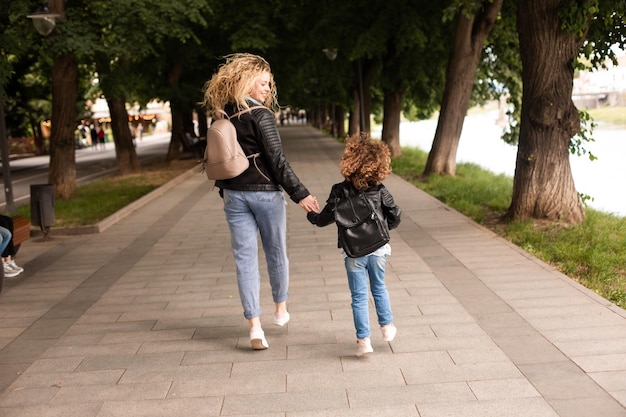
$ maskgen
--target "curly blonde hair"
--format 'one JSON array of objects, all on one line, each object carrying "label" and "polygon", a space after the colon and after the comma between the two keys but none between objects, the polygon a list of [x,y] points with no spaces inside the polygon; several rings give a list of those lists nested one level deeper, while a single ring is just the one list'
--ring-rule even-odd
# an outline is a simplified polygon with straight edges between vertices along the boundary
[{"label": "curly blonde hair", "polygon": [[263,57],[247,53],[235,53],[225,57],[225,62],[219,66],[217,71],[204,86],[204,104],[209,114],[213,117],[221,117],[215,112],[223,108],[228,103],[234,103],[239,111],[249,108],[245,98],[252,92],[255,82],[262,73],[266,71],[270,73],[270,86],[271,90],[263,104],[271,109],[278,109],[277,92],[269,64]]},{"label": "curly blonde hair", "polygon": [[341,172],[345,179],[349,181],[358,189],[363,189],[380,184],[386,178],[391,174],[391,161],[390,152],[386,144],[380,141],[372,140],[366,132],[360,134],[356,134],[346,139],[346,147],[340,163]]}]

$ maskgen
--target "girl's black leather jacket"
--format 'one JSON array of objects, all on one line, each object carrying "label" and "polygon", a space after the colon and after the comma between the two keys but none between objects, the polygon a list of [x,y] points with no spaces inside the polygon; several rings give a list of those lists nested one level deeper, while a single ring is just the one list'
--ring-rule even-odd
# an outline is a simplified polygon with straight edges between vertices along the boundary
[{"label": "girl's black leather jacket", "polygon": [[[273,112],[268,109],[255,109],[230,120],[237,130],[238,140],[245,154],[249,155],[259,153],[258,157],[250,160],[250,167],[240,175],[232,179],[216,181],[216,185],[220,190],[225,189],[244,191],[279,191],[284,189],[292,200],[297,203],[310,194],[306,187],[302,184],[288,162],[284,154],[280,137]],[[234,105],[230,104],[225,107],[226,114],[232,115],[237,112]],[[247,102],[251,107],[258,104]],[[259,173],[259,169],[266,176],[269,180]]]},{"label": "girl's black leather jacket", "polygon": [[[401,208],[395,204],[393,197],[382,183],[381,184],[367,188],[364,192],[371,200],[379,217],[385,219],[390,230],[395,228],[400,224],[401,218]],[[312,224],[323,227],[335,222],[335,206],[338,198],[343,198],[345,194],[343,189],[352,189],[353,193],[356,190],[349,181],[345,181],[333,185],[325,206],[320,213],[309,212],[306,217]],[[338,247],[343,247],[340,236],[338,242]]]}]

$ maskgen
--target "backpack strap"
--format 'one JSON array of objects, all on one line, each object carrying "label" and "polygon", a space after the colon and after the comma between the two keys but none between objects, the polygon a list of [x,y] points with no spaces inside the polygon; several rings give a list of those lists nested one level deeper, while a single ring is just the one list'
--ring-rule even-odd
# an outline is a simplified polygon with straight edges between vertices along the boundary
[{"label": "backpack strap", "polygon": [[260,105],[256,105],[258,106],[253,106],[236,113],[229,117],[230,118],[234,118],[240,116],[240,115],[245,113],[250,112],[255,109],[258,109],[263,108],[269,110],[267,107]]},{"label": "backpack strap", "polygon": [[218,109],[214,112],[217,114],[219,114],[223,116],[222,118],[230,119],[230,116],[222,109]]}]

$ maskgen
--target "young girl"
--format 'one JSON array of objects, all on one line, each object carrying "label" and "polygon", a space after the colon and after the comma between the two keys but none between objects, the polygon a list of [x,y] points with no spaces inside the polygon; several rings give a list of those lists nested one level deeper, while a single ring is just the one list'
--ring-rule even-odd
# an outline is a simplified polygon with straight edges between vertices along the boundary
[{"label": "young girl", "polygon": [[[346,181],[333,185],[325,206],[320,213],[310,212],[306,216],[312,224],[322,227],[335,222],[335,209],[338,199],[346,198],[346,190],[353,192],[364,192],[372,202],[379,217],[384,218],[389,229],[396,228],[400,224],[401,210],[394,202],[392,196],[382,182],[391,172],[389,150],[383,142],[371,140],[367,134],[351,136],[346,142],[346,147],[340,163],[341,172]],[[373,352],[370,337],[370,330],[368,308],[368,279],[375,305],[379,323],[384,341],[392,341],[396,334],[389,297],[384,279],[386,260],[392,250],[388,243],[368,254],[357,258],[348,257],[343,249],[345,244],[339,236],[338,247],[342,249],[352,300],[352,307],[358,347],[356,355],[360,356]]]}]

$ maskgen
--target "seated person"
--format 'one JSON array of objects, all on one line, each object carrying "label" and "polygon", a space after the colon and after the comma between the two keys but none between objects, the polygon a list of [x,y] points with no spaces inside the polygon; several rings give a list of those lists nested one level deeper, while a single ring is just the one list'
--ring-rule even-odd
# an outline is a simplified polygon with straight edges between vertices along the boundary
[{"label": "seated person", "polygon": [[0,245],[4,274],[5,277],[10,278],[15,277],[22,273],[24,269],[18,266],[15,262],[13,258],[16,254],[16,250],[13,244],[13,221],[11,217],[0,215],[0,234],[1,240]]}]

